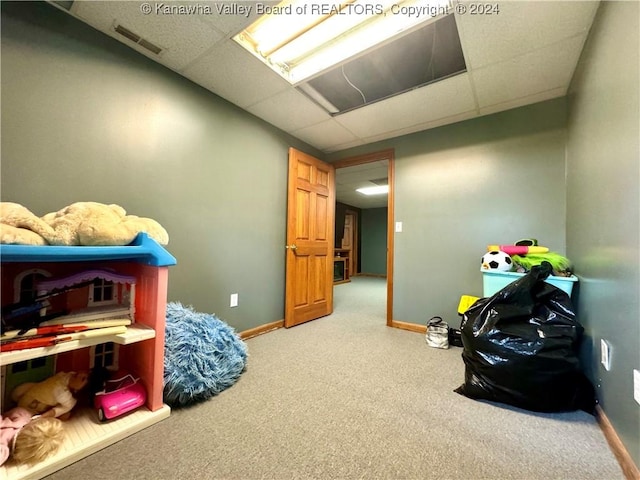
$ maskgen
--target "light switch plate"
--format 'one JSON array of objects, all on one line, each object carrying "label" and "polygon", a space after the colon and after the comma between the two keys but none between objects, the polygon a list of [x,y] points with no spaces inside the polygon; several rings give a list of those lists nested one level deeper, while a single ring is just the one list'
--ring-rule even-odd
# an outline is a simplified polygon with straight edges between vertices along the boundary
[{"label": "light switch plate", "polygon": [[399,232],[398,233],[403,231],[403,226],[402,222],[396,222],[395,225],[395,232]]},{"label": "light switch plate", "polygon": [[633,370],[634,382],[634,398],[637,403],[640,404],[640,370],[635,369]]},{"label": "light switch plate", "polygon": [[609,342],[601,338],[601,364],[604,366],[605,370],[610,371],[611,367],[611,350]]}]

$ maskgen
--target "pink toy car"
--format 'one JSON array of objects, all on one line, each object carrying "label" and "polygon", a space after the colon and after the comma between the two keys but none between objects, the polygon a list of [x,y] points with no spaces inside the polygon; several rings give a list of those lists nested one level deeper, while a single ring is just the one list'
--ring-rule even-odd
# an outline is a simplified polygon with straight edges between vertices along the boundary
[{"label": "pink toy car", "polygon": [[95,394],[94,402],[94,406],[98,411],[98,417],[100,421],[106,421],[124,414],[144,404],[146,400],[146,391],[144,387],[138,379],[129,374],[119,379],[107,381],[107,385],[104,391]]}]

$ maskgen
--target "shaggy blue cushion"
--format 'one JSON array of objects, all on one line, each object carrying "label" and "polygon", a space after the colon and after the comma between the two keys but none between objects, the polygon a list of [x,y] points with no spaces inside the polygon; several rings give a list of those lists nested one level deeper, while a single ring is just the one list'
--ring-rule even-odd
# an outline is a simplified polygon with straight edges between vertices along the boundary
[{"label": "shaggy blue cushion", "polygon": [[164,368],[164,402],[173,407],[185,406],[206,400],[231,386],[238,380],[246,365],[247,353],[246,345],[231,327],[214,315],[199,313],[177,302],[167,303],[166,314],[166,330]]}]

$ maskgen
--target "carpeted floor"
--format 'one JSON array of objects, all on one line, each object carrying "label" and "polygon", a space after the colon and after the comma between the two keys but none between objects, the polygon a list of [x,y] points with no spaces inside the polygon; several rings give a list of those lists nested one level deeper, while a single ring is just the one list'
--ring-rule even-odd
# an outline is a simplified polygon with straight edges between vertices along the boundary
[{"label": "carpeted floor", "polygon": [[385,279],[357,277],[351,283],[335,286],[335,314],[291,329],[282,329],[248,340],[249,366],[237,384],[208,401],[188,409],[172,411],[171,417],[153,426],[49,476],[50,480],[101,479],[430,479],[604,480],[625,478],[593,417],[585,413],[539,414],[465,398],[452,391],[462,383],[464,369],[458,348],[440,350],[427,347],[423,335],[385,327]]}]

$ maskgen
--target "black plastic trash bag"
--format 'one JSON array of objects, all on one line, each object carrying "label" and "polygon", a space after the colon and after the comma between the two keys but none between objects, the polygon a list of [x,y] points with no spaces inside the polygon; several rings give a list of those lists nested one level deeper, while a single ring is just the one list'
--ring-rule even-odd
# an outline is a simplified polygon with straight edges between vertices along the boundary
[{"label": "black plastic trash bag", "polygon": [[551,266],[547,261],[539,266],[532,268],[531,272],[508,285],[491,297],[480,299],[464,313],[461,327],[463,346],[462,358],[465,364],[465,383],[454,391],[470,398],[499,402],[534,411],[545,412],[573,411],[581,409],[593,414],[595,403],[594,389],[580,369],[578,354],[578,349],[583,327],[577,322],[570,297],[563,291],[543,281],[551,272]]}]

